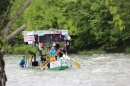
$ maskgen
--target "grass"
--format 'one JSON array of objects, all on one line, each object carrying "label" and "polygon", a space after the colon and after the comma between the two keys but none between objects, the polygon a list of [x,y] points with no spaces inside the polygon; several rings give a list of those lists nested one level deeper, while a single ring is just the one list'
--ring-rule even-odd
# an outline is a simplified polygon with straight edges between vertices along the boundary
[{"label": "grass", "polygon": [[91,49],[93,50],[88,50],[78,51],[78,54],[88,54],[92,55],[93,54],[105,54],[106,52],[107,51],[101,50],[97,49],[99,50]]}]

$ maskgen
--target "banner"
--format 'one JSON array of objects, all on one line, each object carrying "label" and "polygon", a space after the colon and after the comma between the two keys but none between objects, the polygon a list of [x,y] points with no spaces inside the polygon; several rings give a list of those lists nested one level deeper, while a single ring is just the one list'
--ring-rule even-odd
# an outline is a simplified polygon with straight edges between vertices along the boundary
[{"label": "banner", "polygon": [[50,62],[50,68],[60,67],[61,65],[60,59],[59,61]]},{"label": "banner", "polygon": [[27,35],[28,44],[33,44],[33,41],[35,41],[34,32],[28,32]]},{"label": "banner", "polygon": [[56,34],[60,34],[62,32],[60,30],[56,30]]},{"label": "banner", "polygon": [[28,41],[28,44],[33,44],[33,41]]},{"label": "banner", "polygon": [[32,41],[35,40],[34,36],[32,35],[28,35],[28,41]]},{"label": "banner", "polygon": [[68,35],[68,30],[62,30],[62,35]]},{"label": "banner", "polygon": [[38,36],[44,36],[44,32],[42,31],[38,31]]},{"label": "banner", "polygon": [[27,35],[34,35],[34,32],[28,32]]}]

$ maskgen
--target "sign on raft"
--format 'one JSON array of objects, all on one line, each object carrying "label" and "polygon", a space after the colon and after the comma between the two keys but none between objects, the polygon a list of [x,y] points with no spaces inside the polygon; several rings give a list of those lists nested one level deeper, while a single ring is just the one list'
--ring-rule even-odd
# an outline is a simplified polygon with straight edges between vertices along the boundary
[{"label": "sign on raft", "polygon": [[52,62],[50,62],[50,69],[53,70],[61,70],[66,69],[70,67],[70,60],[66,59],[60,59],[60,60]]}]

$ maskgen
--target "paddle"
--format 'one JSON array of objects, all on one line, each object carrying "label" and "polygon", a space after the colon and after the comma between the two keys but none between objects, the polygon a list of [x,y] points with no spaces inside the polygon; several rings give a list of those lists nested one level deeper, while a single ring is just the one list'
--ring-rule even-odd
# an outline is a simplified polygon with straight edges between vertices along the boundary
[{"label": "paddle", "polygon": [[42,70],[47,66],[50,61],[50,59],[47,60],[42,64],[41,69]]},{"label": "paddle", "polygon": [[74,62],[77,67],[80,68],[80,64],[77,62],[71,59],[71,58],[64,54],[65,58],[69,59],[73,62]]},{"label": "paddle", "polygon": [[80,66],[81,65],[77,62],[76,62],[66,55],[64,53],[59,50],[59,52],[60,52],[66,57],[67,56],[67,58],[68,58],[73,62],[74,62],[77,67],[79,68]]}]

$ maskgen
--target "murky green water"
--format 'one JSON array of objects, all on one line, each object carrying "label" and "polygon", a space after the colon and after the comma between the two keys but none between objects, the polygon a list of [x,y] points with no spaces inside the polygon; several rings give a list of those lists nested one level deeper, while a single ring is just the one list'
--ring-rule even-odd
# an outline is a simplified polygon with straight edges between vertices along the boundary
[{"label": "murky green water", "polygon": [[129,86],[130,84],[130,54],[94,54],[92,55],[70,55],[71,58],[81,64],[81,68],[77,68],[73,62],[72,63],[72,68],[65,70],[55,71],[47,70],[25,70],[21,70],[18,65],[19,59],[23,56],[19,55],[5,55],[4,57],[6,64],[5,68],[8,80],[6,86]]}]

